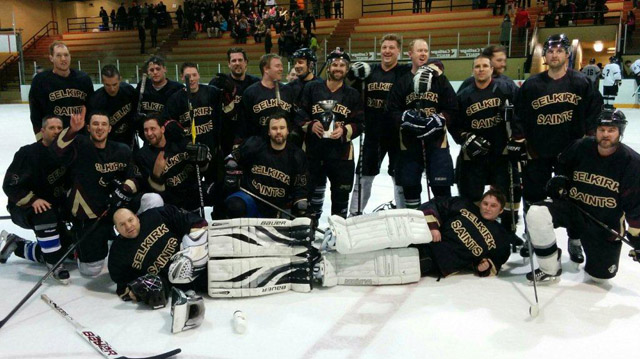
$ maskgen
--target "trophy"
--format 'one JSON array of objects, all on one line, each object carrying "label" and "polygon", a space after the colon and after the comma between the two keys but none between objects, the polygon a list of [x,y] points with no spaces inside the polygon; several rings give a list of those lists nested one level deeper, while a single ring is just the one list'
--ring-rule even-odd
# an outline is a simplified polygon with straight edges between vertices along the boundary
[{"label": "trophy", "polygon": [[334,130],[335,116],[333,112],[334,107],[338,104],[336,100],[323,100],[318,102],[319,105],[324,111],[321,116],[321,122],[323,126],[324,130],[323,138],[329,138]]}]

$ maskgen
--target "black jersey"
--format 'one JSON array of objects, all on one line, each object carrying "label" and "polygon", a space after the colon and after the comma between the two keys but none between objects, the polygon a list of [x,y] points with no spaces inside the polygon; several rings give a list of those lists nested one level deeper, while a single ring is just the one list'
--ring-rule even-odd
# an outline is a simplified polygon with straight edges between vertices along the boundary
[{"label": "black jersey", "polygon": [[299,78],[299,77],[292,81],[287,84],[288,86],[292,88],[295,107],[296,106],[300,107],[302,99],[303,90],[306,85],[311,82],[323,82],[324,80],[318,76],[314,76],[311,80],[306,81]]},{"label": "black jersey", "polygon": [[244,92],[242,98],[242,115],[239,133],[238,142],[252,136],[263,136],[267,134],[267,117],[278,111],[283,111],[289,114],[288,120],[291,122],[294,116],[294,102],[293,91],[291,86],[279,84],[280,102],[276,98],[276,93],[275,88],[266,88],[260,81],[249,86]]},{"label": "black jersey", "polygon": [[[165,105],[169,98],[176,92],[185,87],[180,83],[167,79],[167,83],[160,89],[155,89],[151,79],[147,79],[143,95],[141,101],[141,112],[146,114],[154,112],[161,113],[164,111]],[[140,82],[137,87],[136,95],[139,96],[141,86]]]},{"label": "black jersey", "polygon": [[21,147],[17,152],[5,175],[3,189],[8,198],[9,206],[29,207],[38,199],[43,199],[54,205],[63,205],[67,183],[66,169],[52,151],[41,142],[37,142]]},{"label": "black jersey", "polygon": [[[365,101],[364,105],[365,121],[365,135],[370,139],[383,137],[398,133],[397,125],[387,113],[387,100],[394,84],[407,73],[411,71],[411,66],[399,64],[388,70],[384,70],[380,64],[373,64],[371,68],[370,76],[365,80]],[[356,81],[352,86],[361,92],[362,84],[360,81]]]},{"label": "black jersey", "polygon": [[[288,143],[283,150],[276,150],[271,147],[269,139],[263,136],[249,137],[242,145],[233,150],[232,155],[243,170],[242,187],[279,207],[289,207],[292,203],[308,197],[308,172],[306,156],[302,150],[296,146]],[[279,213],[257,201],[261,213],[266,216],[271,213],[276,217]]]},{"label": "black jersey", "polygon": [[[236,91],[236,95],[234,99],[234,109],[228,113],[223,114],[223,117],[221,127],[221,149],[224,156],[228,155],[231,151],[235,140],[238,136],[239,126],[239,118],[243,117],[241,103],[244,91],[251,85],[260,81],[260,78],[249,74],[245,74],[244,80],[238,80],[229,74],[225,74],[235,83]],[[209,82],[209,86],[216,86],[217,80],[216,76]]]},{"label": "black jersey", "polygon": [[[217,88],[206,85],[200,85],[196,93],[190,93],[188,97],[185,90],[174,93],[167,102],[163,116],[167,120],[171,119],[177,121],[184,130],[185,137],[191,142],[192,129],[192,114],[195,121],[196,137],[196,142],[207,145],[213,154],[218,149],[220,134],[222,107],[222,100],[221,91]],[[193,110],[189,111],[189,101]]]},{"label": "black jersey", "polygon": [[[296,118],[297,123],[305,133],[305,151],[310,158],[323,159],[335,159],[354,160],[352,140],[362,134],[364,122],[363,106],[360,95],[355,89],[343,83],[341,87],[333,92],[327,87],[326,81],[312,82],[304,87],[301,105]],[[320,120],[324,111],[317,102],[324,100],[334,100],[338,102],[333,110],[335,126],[340,126],[344,128],[342,138],[338,139],[320,138],[310,130],[314,121]]]},{"label": "black jersey", "polygon": [[[460,144],[464,143],[466,137],[465,134],[474,134],[482,137],[491,143],[491,147],[488,155],[498,156],[503,155],[508,139],[504,110],[503,108],[507,99],[512,105],[515,97],[515,91],[511,91],[505,82],[492,80],[490,84],[484,89],[479,89],[475,83],[458,92],[457,99],[459,108],[458,116],[453,119],[449,128],[451,134],[456,143]],[[466,155],[463,159],[470,159]],[[517,121],[512,121],[512,125]]]},{"label": "black jersey", "polygon": [[115,141],[131,146],[133,142],[134,130],[134,123],[136,115],[137,105],[137,96],[135,88],[131,85],[125,82],[121,82],[118,93],[114,96],[110,96],[103,87],[95,92],[90,98],[88,103],[87,114],[90,114],[95,111],[99,111],[106,112],[109,116],[109,121],[112,128],[108,138]]},{"label": "black jersey", "polygon": [[[413,73],[409,71],[396,82],[389,95],[387,105],[387,109],[398,127],[402,119],[402,115],[405,110],[416,108],[418,107],[427,115],[438,113],[445,117],[447,124],[457,115],[457,105],[455,93],[449,81],[444,74],[442,74],[433,78],[430,92],[418,95],[414,92]],[[401,151],[409,151],[412,153],[422,153],[423,150],[422,141],[412,136],[403,136],[400,131],[401,147]],[[446,131],[439,139],[430,141],[427,145],[438,148],[447,148],[448,146]]]},{"label": "black jersey", "polygon": [[[577,141],[559,156],[557,172],[570,178],[569,196],[581,207],[619,233],[624,233],[624,219],[630,224],[629,232],[635,235],[640,232],[640,155],[624,144],[620,145],[615,153],[607,157],[603,157],[598,154],[596,140],[591,136]],[[616,236],[611,236],[610,240],[617,240]]]},{"label": "black jersey", "polygon": [[139,215],[140,231],[136,238],[126,238],[119,236],[115,239],[109,251],[108,268],[110,277],[117,285],[118,296],[126,293],[126,284],[147,273],[163,276],[166,279],[170,258],[179,251],[183,236],[189,234],[192,229],[206,228],[207,222],[197,215],[182,211],[174,206],[168,205],[163,207],[158,207],[147,210]]},{"label": "black jersey", "polygon": [[444,276],[463,270],[473,269],[483,259],[490,259],[497,273],[510,256],[510,246],[507,233],[501,224],[496,221],[490,221],[483,218],[480,213],[478,206],[468,200],[461,197],[452,197],[447,199],[441,198],[436,198],[420,207],[425,215],[430,229],[438,229],[441,233],[441,242],[431,243],[430,248],[434,254],[433,258]]},{"label": "black jersey", "polygon": [[[194,210],[199,208],[199,192],[197,178],[197,174],[194,163],[188,161],[188,156],[183,143],[179,144],[175,142],[167,142],[164,148],[158,148],[147,144],[140,149],[135,155],[135,163],[139,170],[141,175],[141,187],[147,192],[156,192],[160,194],[166,204],[170,204],[186,210]],[[153,176],[153,170],[158,154],[163,150],[166,162],[166,166],[160,177]]]},{"label": "black jersey", "polygon": [[43,117],[47,115],[56,115],[61,119],[65,128],[69,126],[71,115],[82,111],[82,106],[86,106],[87,101],[94,91],[93,85],[91,80],[87,74],[81,71],[70,69],[70,73],[67,77],[63,77],[56,74],[51,70],[45,71],[35,76],[32,82],[29,93],[30,116],[34,132],[38,136],[41,129]]},{"label": "black jersey", "polygon": [[526,80],[518,92],[515,100],[516,119],[521,122],[521,126],[530,156],[534,158],[554,158],[574,141],[594,131],[596,126],[596,119],[600,112],[602,103],[595,97],[593,83],[584,75],[568,68],[566,75],[557,80],[550,78],[547,71],[535,75]]},{"label": "black jersey", "polygon": [[78,219],[89,219],[96,218],[102,214],[107,207],[109,196],[115,188],[116,180],[128,186],[133,192],[137,192],[137,181],[134,174],[134,167],[131,163],[131,149],[122,143],[111,141],[107,141],[105,149],[96,148],[88,135],[70,134],[67,127],[52,145],[53,149],[68,165],[71,187],[68,197],[67,203],[73,216]]}]

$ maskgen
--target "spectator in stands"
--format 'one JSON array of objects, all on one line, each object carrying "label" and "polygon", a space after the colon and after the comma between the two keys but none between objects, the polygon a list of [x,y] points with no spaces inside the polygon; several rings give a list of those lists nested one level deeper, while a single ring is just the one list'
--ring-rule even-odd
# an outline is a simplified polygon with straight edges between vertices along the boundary
[{"label": "spectator in stands", "polygon": [[567,0],[561,0],[559,5],[557,9],[558,19],[558,26],[561,27],[565,27],[569,25],[569,22],[573,17],[571,6],[568,4]]},{"label": "spectator in stands", "polygon": [[272,45],[271,33],[271,29],[269,28],[267,28],[265,34],[265,54],[267,54],[271,53]]},{"label": "spectator in stands", "polygon": [[493,6],[493,16],[499,15],[497,13],[498,7],[500,7],[500,16],[504,15],[505,5],[505,0],[495,0],[495,2]]},{"label": "spectator in stands", "polygon": [[507,0],[506,3],[506,11],[509,16],[514,16],[516,12],[515,5],[515,0]]},{"label": "spectator in stands", "polygon": [[626,45],[628,46],[632,45],[633,33],[635,29],[635,22],[636,18],[634,12],[631,10],[628,12],[626,24],[626,35],[625,37],[626,41]]},{"label": "spectator in stands", "polygon": [[331,1],[333,0],[323,0],[323,7],[326,20],[331,18]]},{"label": "spectator in stands", "polygon": [[152,17],[151,18],[151,28],[150,32],[151,40],[151,45],[152,49],[158,48],[157,47],[157,38],[159,22],[158,17],[159,16],[157,13],[153,13]]},{"label": "spectator in stands", "polygon": [[144,54],[145,52],[145,47],[146,33],[145,28],[142,22],[138,22],[137,28],[138,32],[138,36],[140,41],[140,54]]},{"label": "spectator in stands", "polygon": [[606,7],[605,5],[606,1],[607,0],[595,0],[594,11],[594,25],[598,24],[603,25],[604,23],[604,15]]},{"label": "spectator in stands", "polygon": [[179,5],[177,10],[176,11],[176,17],[178,24],[179,28],[183,27],[182,26],[183,19],[184,15],[184,12],[181,5]]},{"label": "spectator in stands", "polygon": [[112,9],[111,13],[110,14],[110,18],[112,26],[112,30],[114,30],[115,31],[117,26],[116,13],[115,9]]},{"label": "spectator in stands", "polygon": [[339,19],[343,17],[342,10],[342,0],[334,0],[334,14],[336,19]]},{"label": "spectator in stands", "polygon": [[555,27],[555,24],[556,14],[553,10],[549,9],[544,16],[545,28],[551,28]]},{"label": "spectator in stands", "polygon": [[316,25],[316,21],[315,18],[311,12],[308,12],[305,16],[303,21],[304,25],[305,30],[306,28],[307,33],[311,33],[312,31],[317,29]]},{"label": "spectator in stands", "polygon": [[124,30],[126,25],[127,17],[127,13],[123,3],[121,3],[121,5],[118,9],[116,16],[119,31],[120,30]]},{"label": "spectator in stands", "polygon": [[108,15],[106,11],[103,7],[100,7],[99,16],[101,17],[102,21],[102,25],[101,30],[104,31],[108,31],[109,29],[109,24],[108,26],[109,19]]},{"label": "spectator in stands", "polygon": [[512,23],[508,14],[506,16],[505,14],[503,21],[501,25],[500,42],[500,44],[508,48],[512,27]]},{"label": "spectator in stands", "polygon": [[420,13],[421,11],[420,7],[421,3],[421,0],[413,0],[412,13]]},{"label": "spectator in stands", "polygon": [[263,21],[259,20],[258,19],[256,29],[254,32],[254,39],[256,43],[260,43],[265,35],[266,33],[266,27]]},{"label": "spectator in stands", "polygon": [[431,10],[432,2],[432,0],[425,0],[425,10],[428,14]]},{"label": "spectator in stands", "polygon": [[237,42],[242,44],[246,44],[248,35],[249,27],[250,27],[247,19],[245,15],[243,13],[240,19],[237,24],[238,26],[237,33],[238,37]]},{"label": "spectator in stands", "polygon": [[523,38],[525,37],[526,30],[529,26],[530,24],[530,20],[528,11],[523,7],[522,6],[516,15],[515,21],[515,25],[518,31],[518,37],[522,39]]}]

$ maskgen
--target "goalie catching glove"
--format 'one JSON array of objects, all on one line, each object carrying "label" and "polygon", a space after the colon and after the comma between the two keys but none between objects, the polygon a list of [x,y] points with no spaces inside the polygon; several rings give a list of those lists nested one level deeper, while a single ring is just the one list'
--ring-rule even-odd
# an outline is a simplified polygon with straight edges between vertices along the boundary
[{"label": "goalie catching glove", "polygon": [[202,297],[198,295],[192,290],[185,292],[175,287],[171,291],[171,310],[172,322],[171,333],[177,333],[186,330],[193,329],[199,327],[204,320],[205,308],[204,302]]},{"label": "goalie catching glove", "polygon": [[408,134],[419,139],[426,139],[429,137],[436,137],[442,134],[444,130],[446,119],[439,114],[433,114],[426,117],[416,109],[411,109],[409,110],[405,110],[402,116],[401,130],[403,134]]},{"label": "goalie catching glove", "polygon": [[467,134],[466,139],[462,146],[462,150],[471,158],[475,158],[477,157],[486,155],[490,150],[491,145],[489,141],[480,136],[473,134]]}]

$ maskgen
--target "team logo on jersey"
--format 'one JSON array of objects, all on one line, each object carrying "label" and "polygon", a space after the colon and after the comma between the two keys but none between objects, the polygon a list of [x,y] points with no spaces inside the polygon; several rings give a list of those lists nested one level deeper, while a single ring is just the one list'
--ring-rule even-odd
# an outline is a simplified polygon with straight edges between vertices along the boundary
[{"label": "team logo on jersey", "polygon": [[582,98],[575,94],[567,92],[562,93],[557,93],[543,96],[531,102],[531,106],[536,110],[542,107],[558,103],[569,103],[573,105],[577,105]]}]

